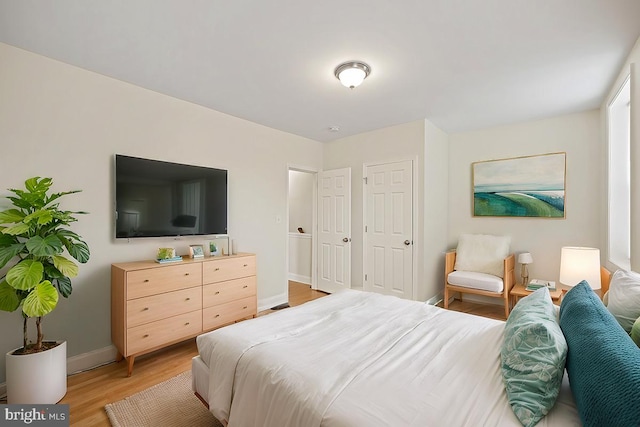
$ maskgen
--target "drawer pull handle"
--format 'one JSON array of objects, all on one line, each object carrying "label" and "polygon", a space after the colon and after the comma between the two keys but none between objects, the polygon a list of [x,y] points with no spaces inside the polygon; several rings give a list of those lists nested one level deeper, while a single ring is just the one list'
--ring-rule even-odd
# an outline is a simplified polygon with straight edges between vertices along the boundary
[{"label": "drawer pull handle", "polygon": [[149,282],[149,279],[144,279],[143,283],[144,282],[145,283]]},{"label": "drawer pull handle", "polygon": [[249,264],[244,264],[243,267],[247,267],[248,265]]},{"label": "drawer pull handle", "polygon": [[216,318],[221,317],[219,316],[221,315],[217,314],[213,317]]},{"label": "drawer pull handle", "polygon": [[185,276],[189,276],[190,273],[185,273]]},{"label": "drawer pull handle", "polygon": [[187,322],[186,321],[185,326],[187,326],[191,323],[189,322]]},{"label": "drawer pull handle", "polygon": [[221,269],[217,267],[213,270],[215,271],[219,271]]},{"label": "drawer pull handle", "polygon": [[143,311],[147,311],[150,309],[148,307],[144,307],[143,310]]},{"label": "drawer pull handle", "polygon": [[246,288],[249,286],[245,285],[242,287],[246,289]]},{"label": "drawer pull handle", "polygon": [[149,337],[149,334],[145,334],[144,336],[143,334],[143,338],[145,338]]},{"label": "drawer pull handle", "polygon": [[244,306],[243,309],[243,310],[248,308],[248,306]]},{"label": "drawer pull handle", "polygon": [[220,292],[218,291],[216,291],[215,294],[216,295],[220,294]]},{"label": "drawer pull handle", "polygon": [[188,297],[187,296],[186,301],[190,301],[190,298]]}]

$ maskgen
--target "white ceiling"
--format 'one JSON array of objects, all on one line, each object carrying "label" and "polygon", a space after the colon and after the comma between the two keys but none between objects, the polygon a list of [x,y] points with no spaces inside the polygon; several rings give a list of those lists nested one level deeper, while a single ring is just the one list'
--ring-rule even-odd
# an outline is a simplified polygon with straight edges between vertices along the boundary
[{"label": "white ceiling", "polygon": [[[425,118],[446,132],[458,132],[597,108],[640,34],[640,0],[315,0],[0,0],[0,41],[74,65],[281,130],[323,142],[371,130]],[[373,72],[358,89],[350,90],[340,85],[332,73],[339,63],[356,59],[369,63]],[[340,132],[330,132],[329,126],[339,126]]]}]

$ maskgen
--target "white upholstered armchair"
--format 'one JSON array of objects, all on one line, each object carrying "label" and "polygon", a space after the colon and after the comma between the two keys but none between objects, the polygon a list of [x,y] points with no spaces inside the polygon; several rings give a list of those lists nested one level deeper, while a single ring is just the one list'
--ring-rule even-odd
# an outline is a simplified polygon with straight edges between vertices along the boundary
[{"label": "white upholstered armchair", "polygon": [[449,298],[457,293],[462,301],[462,294],[467,293],[503,299],[506,318],[509,316],[511,306],[510,291],[515,283],[514,269],[515,265],[515,255],[509,253],[510,238],[506,236],[498,236],[475,234],[465,234],[460,237],[457,249],[446,253],[445,258],[445,274],[444,307],[449,308]]}]

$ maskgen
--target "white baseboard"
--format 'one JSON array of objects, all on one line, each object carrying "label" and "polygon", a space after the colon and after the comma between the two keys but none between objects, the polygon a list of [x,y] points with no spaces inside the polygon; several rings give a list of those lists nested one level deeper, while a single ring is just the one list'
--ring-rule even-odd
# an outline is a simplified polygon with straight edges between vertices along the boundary
[{"label": "white baseboard", "polygon": [[444,296],[443,293],[438,293],[438,294],[431,298],[426,301],[425,303],[429,305],[436,305],[444,300]]},{"label": "white baseboard", "polygon": [[309,285],[311,285],[311,276],[299,275],[300,274],[290,273],[288,275],[288,280],[297,282]]},{"label": "white baseboard", "polygon": [[[115,361],[117,353],[117,349],[112,345],[106,347],[67,358],[67,375],[69,375],[94,368]],[[0,384],[0,397],[5,399],[7,392],[6,382]]]},{"label": "white baseboard", "polygon": [[117,354],[117,349],[112,345],[67,358],[67,371],[68,375],[76,373],[90,369],[115,361]]},{"label": "white baseboard", "polygon": [[288,303],[288,294],[284,293],[279,295],[260,300],[258,303],[258,312],[266,310],[270,308],[281,304]]}]

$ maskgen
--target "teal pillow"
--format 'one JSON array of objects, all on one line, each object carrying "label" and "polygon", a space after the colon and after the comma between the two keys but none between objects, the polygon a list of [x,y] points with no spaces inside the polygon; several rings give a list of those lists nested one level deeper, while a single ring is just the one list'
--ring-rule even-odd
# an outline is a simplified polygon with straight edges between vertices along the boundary
[{"label": "teal pillow", "polygon": [[640,350],[586,282],[582,281],[568,292],[563,299],[560,310],[560,324],[569,348],[566,363],[566,367],[572,392],[574,396],[581,420],[584,426],[629,426],[638,427],[640,423]]},{"label": "teal pillow", "polygon": [[505,334],[501,352],[501,368],[507,396],[515,415],[525,427],[534,426],[545,416],[554,405],[561,386],[567,352],[567,345],[556,319],[556,312],[547,288],[540,288],[518,302],[510,314],[505,325]]}]

